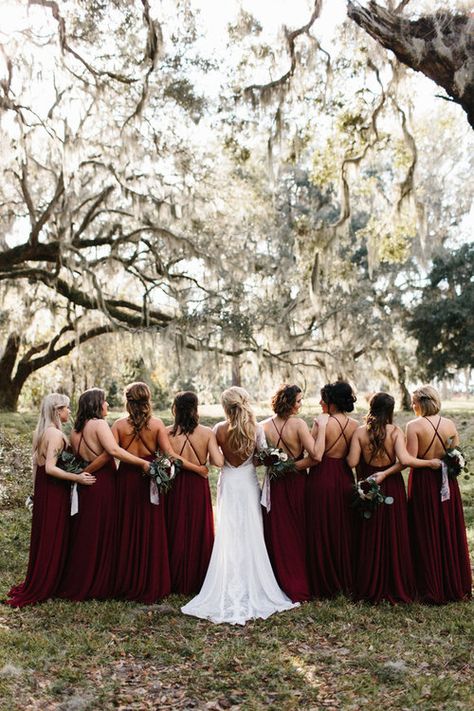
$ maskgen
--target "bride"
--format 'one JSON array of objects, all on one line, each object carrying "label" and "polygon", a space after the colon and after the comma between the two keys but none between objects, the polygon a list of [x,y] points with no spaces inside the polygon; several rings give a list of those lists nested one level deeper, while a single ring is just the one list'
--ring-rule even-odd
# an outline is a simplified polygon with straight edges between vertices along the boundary
[{"label": "bride", "polygon": [[215,426],[215,430],[218,442],[224,454],[225,462],[219,477],[217,503],[217,530],[211,558],[201,592],[181,609],[183,613],[210,620],[216,623],[244,624],[248,620],[254,618],[267,618],[275,612],[286,610],[296,607],[278,586],[271,567],[264,541],[259,487],[253,457],[255,450],[267,447],[262,427],[257,425],[248,394],[242,387],[231,387],[222,393],[221,400],[227,420]]}]

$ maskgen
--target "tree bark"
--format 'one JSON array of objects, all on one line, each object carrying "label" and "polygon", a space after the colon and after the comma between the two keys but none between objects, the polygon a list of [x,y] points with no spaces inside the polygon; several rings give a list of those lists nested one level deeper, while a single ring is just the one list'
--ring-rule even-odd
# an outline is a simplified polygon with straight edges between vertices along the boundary
[{"label": "tree bark", "polygon": [[470,124],[474,129],[474,18],[466,14],[455,14],[444,10],[412,20],[385,9],[372,0],[366,8],[349,0],[347,15],[384,47],[391,50],[401,62],[415,70],[423,73],[446,91],[453,101],[460,104],[466,114]]}]

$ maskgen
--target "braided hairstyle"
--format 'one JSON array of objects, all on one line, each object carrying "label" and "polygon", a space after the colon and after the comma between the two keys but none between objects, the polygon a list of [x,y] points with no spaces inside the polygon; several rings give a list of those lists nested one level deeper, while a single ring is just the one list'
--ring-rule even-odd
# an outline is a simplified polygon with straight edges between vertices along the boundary
[{"label": "braided hairstyle", "polygon": [[191,434],[196,428],[199,422],[198,407],[198,398],[195,392],[189,391],[183,391],[177,393],[173,401],[172,410],[174,417],[174,424],[170,434],[175,437],[178,432],[187,434]]},{"label": "braided hairstyle", "polygon": [[252,454],[255,448],[256,422],[255,414],[250,406],[250,397],[246,390],[240,387],[234,386],[222,392],[221,400],[229,425],[229,435],[228,442],[230,449],[238,455],[247,458]]},{"label": "braided hairstyle", "polygon": [[272,408],[276,414],[284,419],[290,416],[295,406],[297,395],[302,392],[300,386],[285,384],[280,386],[274,395],[271,402]]},{"label": "braided hairstyle", "polygon": [[379,392],[373,395],[369,402],[369,411],[365,418],[367,431],[369,438],[369,445],[373,459],[384,451],[384,445],[386,434],[386,425],[393,423],[393,415],[395,400],[389,393]]},{"label": "braided hairstyle", "polygon": [[135,382],[126,386],[125,393],[126,408],[129,415],[128,420],[132,426],[134,432],[137,436],[142,429],[147,427],[152,414],[151,397],[151,391],[147,384],[142,382]]}]

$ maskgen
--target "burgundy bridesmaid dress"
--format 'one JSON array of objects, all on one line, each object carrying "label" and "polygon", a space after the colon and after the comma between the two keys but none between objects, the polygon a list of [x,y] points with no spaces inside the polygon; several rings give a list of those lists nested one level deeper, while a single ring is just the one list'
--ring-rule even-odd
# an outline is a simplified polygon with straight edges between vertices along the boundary
[{"label": "burgundy bridesmaid dress", "polygon": [[[307,472],[295,470],[280,478],[270,480],[270,511],[263,509],[264,532],[267,548],[274,573],[280,587],[293,602],[308,601],[311,597],[306,551],[306,494]],[[280,432],[272,420],[278,435],[277,447],[282,443],[293,458],[293,452],[282,436],[285,423]],[[302,452],[297,458],[301,458]]]},{"label": "burgundy bridesmaid dress", "polygon": [[11,588],[8,594],[10,599],[5,602],[14,607],[21,607],[43,601],[55,595],[64,567],[69,537],[70,515],[70,500],[71,482],[47,474],[44,466],[37,466],[35,481],[33,513],[28,568],[24,582]]},{"label": "burgundy bridesmaid dress", "polygon": [[[386,497],[391,496],[394,500],[392,505],[382,504],[375,509],[370,519],[360,518],[358,532],[358,547],[356,557],[356,569],[354,578],[354,599],[376,603],[385,600],[393,604],[412,602],[415,596],[415,585],[408,527],[406,493],[402,473],[398,472],[386,477],[380,486],[382,494]],[[365,479],[371,475],[388,468],[392,464],[377,467],[362,461],[358,469],[358,479]]]},{"label": "burgundy bridesmaid dress", "polygon": [[346,463],[345,456],[341,458],[332,458],[328,454],[342,436],[346,442],[346,452],[349,448],[345,432],[349,419],[343,427],[335,417],[342,430],[336,439],[326,450],[321,462],[310,469],[307,485],[307,549],[309,573],[312,598],[329,598],[341,593],[350,594],[353,587],[354,514],[351,505],[354,481],[351,470]]},{"label": "burgundy bridesmaid dress", "polygon": [[[117,474],[117,522],[118,540],[115,595],[120,598],[150,604],[154,603],[170,593],[170,577],[167,536],[165,518],[165,496],[159,493],[159,504],[150,503],[150,478],[144,474],[140,467],[121,462]],[[150,453],[146,458],[150,462],[154,456],[140,436],[138,436]],[[136,436],[135,434],[126,448],[127,451]]]},{"label": "burgundy bridesmaid dress", "polygon": [[[71,530],[70,543],[64,573],[57,593],[59,597],[77,601],[89,599],[104,599],[113,597],[116,559],[115,495],[116,491],[116,467],[112,458],[102,468],[95,472],[96,482],[90,486],[78,486],[79,512],[71,518]],[[83,439],[89,449],[96,454],[81,434],[78,450]]]},{"label": "burgundy bridesmaid dress", "polygon": [[[214,541],[214,528],[211,493],[208,480],[193,471],[182,469],[177,475],[170,491],[167,496],[167,524],[171,578],[171,588],[173,593],[189,595],[198,593],[202,586],[210,560]],[[180,454],[182,454],[187,441],[193,450],[197,460],[200,464],[199,458],[191,441],[187,435]]]},{"label": "burgundy bridesmaid dress", "polygon": [[[441,470],[433,470],[427,467],[410,471],[408,486],[408,504],[409,524],[418,594],[422,602],[440,604],[470,598],[472,582],[471,571],[462,503],[457,479],[449,478],[450,499],[442,502],[440,494],[442,479]],[[435,437],[445,446],[438,432],[441,416],[431,441],[422,459],[430,449]]]}]

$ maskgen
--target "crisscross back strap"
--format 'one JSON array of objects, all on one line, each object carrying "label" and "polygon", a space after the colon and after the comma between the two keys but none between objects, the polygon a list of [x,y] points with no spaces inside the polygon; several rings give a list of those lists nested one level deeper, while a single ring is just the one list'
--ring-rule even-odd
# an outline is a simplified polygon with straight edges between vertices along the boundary
[{"label": "crisscross back strap", "polygon": [[281,441],[290,454],[292,458],[295,458],[295,456],[292,449],[283,438],[283,430],[288,420],[285,420],[285,421],[280,431],[278,428],[273,418],[271,420],[278,435],[278,440],[276,446],[277,448],[279,445]]},{"label": "crisscross back strap", "polygon": [[180,454],[181,457],[187,442],[188,443],[193,451],[196,458],[200,466],[202,466],[200,459],[200,458],[197,453],[195,448],[187,433],[184,433],[185,437],[185,442],[184,440],[183,445],[179,454]]},{"label": "crisscross back strap", "polygon": [[141,436],[139,432],[137,433],[135,432],[130,440],[128,444],[124,449],[128,451],[131,445],[135,439],[139,439],[144,446],[151,455],[153,455],[154,451],[150,449],[148,445],[146,443]]},{"label": "crisscross back strap", "polygon": [[438,422],[436,426],[425,416],[423,417],[430,423],[434,430],[434,433],[430,442],[424,453],[422,454],[420,458],[424,458],[434,442],[437,437],[442,445],[445,452],[447,451],[444,443],[438,431],[441,421],[441,415],[439,418]]},{"label": "crisscross back strap", "polygon": [[77,453],[80,454],[80,447],[83,441],[87,447],[96,457],[99,456],[97,452],[90,446],[86,439],[85,439],[83,430],[82,429],[79,443],[77,449]]},{"label": "crisscross back strap", "polygon": [[349,447],[345,433],[345,430],[349,422],[349,418],[347,418],[345,423],[343,427],[337,418],[330,414],[329,417],[333,418],[338,424],[341,430],[339,434],[332,444],[327,448],[326,448],[324,453],[326,454],[334,447],[341,437],[343,437],[345,441],[347,451]]},{"label": "crisscross back strap", "polygon": [[[392,460],[385,446],[385,443],[383,443],[382,446],[382,448],[390,462],[390,466],[395,462],[395,458],[392,462]],[[368,465],[370,465],[372,461],[374,456],[374,452],[372,452]]]}]

